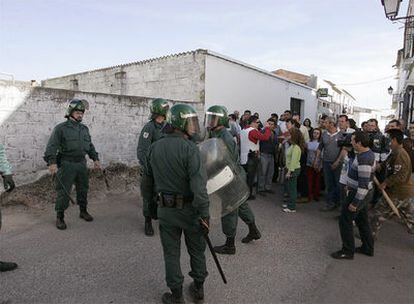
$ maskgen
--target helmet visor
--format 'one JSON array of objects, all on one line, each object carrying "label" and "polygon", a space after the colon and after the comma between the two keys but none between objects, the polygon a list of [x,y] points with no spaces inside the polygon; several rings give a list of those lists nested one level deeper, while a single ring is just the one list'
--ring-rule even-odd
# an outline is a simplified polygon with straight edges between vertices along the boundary
[{"label": "helmet visor", "polygon": [[198,118],[197,116],[193,116],[186,119],[186,133],[190,136],[192,137],[200,133],[200,128]]},{"label": "helmet visor", "polygon": [[205,127],[208,128],[214,128],[218,126],[219,125],[219,121],[220,117],[214,114],[206,114]]}]

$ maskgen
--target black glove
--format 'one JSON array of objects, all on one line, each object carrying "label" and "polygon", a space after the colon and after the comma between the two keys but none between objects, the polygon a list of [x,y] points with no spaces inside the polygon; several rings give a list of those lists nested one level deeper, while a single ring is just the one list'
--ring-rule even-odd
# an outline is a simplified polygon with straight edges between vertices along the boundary
[{"label": "black glove", "polygon": [[158,218],[157,213],[158,205],[155,199],[154,200],[154,201],[150,203],[148,207],[150,215],[151,218],[155,220],[159,219]]},{"label": "black glove", "polygon": [[15,188],[15,184],[13,180],[12,175],[3,175],[3,180],[4,190],[5,188],[6,192],[10,192]]},{"label": "black glove", "polygon": [[206,218],[200,218],[199,220],[200,226],[202,230],[203,233],[207,235],[209,232],[210,227],[209,226],[209,219],[208,217]]}]

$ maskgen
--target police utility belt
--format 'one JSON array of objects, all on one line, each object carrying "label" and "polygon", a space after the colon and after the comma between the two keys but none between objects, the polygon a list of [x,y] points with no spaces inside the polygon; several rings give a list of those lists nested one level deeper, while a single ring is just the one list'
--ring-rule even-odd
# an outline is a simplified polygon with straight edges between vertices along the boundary
[{"label": "police utility belt", "polygon": [[158,194],[159,200],[159,206],[161,207],[172,208],[183,209],[185,205],[190,204],[192,203],[193,199],[193,197],[186,197],[182,195],[178,194],[170,194],[160,193]]},{"label": "police utility belt", "polygon": [[77,162],[84,162],[85,160],[85,156],[70,156],[60,155],[60,161]]}]

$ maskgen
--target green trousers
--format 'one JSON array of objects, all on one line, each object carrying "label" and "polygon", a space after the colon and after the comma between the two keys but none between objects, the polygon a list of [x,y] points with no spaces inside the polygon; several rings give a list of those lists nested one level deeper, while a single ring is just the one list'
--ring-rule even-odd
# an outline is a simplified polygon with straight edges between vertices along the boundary
[{"label": "green trousers", "polygon": [[141,195],[143,203],[143,216],[145,217],[149,217],[151,215],[149,209],[150,204],[151,202],[146,199],[144,199],[142,194],[143,192],[143,184],[142,181],[140,185],[141,191]]},{"label": "green trousers", "polygon": [[289,199],[288,204],[287,203],[289,209],[294,210],[296,209],[297,191],[297,180],[301,170],[299,169],[297,169],[291,173],[291,177],[286,181],[289,195]]},{"label": "green trousers", "polygon": [[57,175],[60,180],[62,184],[56,179],[57,201],[56,199],[55,210],[57,212],[63,212],[68,208],[69,204],[69,199],[65,191],[62,186],[66,189],[67,193],[70,193],[73,184],[75,184],[76,190],[76,199],[78,204],[80,208],[86,208],[87,204],[87,195],[89,187],[89,183],[88,172],[86,162],[76,162],[62,161],[60,168],[58,170]]},{"label": "green trousers", "polygon": [[164,259],[165,263],[166,279],[167,286],[171,289],[178,288],[183,285],[184,278],[181,271],[180,262],[181,235],[184,233],[185,242],[190,259],[191,270],[189,274],[196,282],[203,283],[208,274],[206,264],[205,254],[206,244],[198,221],[198,217],[193,207],[189,204],[182,209],[159,207],[158,210],[160,236],[163,249]]},{"label": "green trousers", "polygon": [[228,214],[221,218],[222,226],[222,230],[223,232],[228,238],[235,237],[237,229],[238,217],[240,217],[247,225],[252,224],[255,222],[254,214],[253,213],[250,207],[247,202],[242,203],[236,210]]},{"label": "green trousers", "polygon": [[[386,201],[383,196],[375,206],[371,213],[370,221],[373,232],[377,235],[384,221],[391,218],[396,217],[394,213]],[[414,198],[408,198],[404,200],[394,199],[393,201],[399,211],[401,218],[399,222],[406,226],[408,232],[414,233]]]}]

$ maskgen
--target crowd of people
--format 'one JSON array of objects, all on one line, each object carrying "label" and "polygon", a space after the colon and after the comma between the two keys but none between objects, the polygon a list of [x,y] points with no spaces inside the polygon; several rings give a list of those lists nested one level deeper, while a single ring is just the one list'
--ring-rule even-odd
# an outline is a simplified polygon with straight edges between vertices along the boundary
[{"label": "crowd of people", "polygon": [[[242,140],[244,133],[258,130],[262,135],[252,135],[248,138],[254,143],[259,142],[259,149],[255,151],[258,159],[257,166],[250,166],[253,183],[249,185],[252,189],[250,199],[255,199],[255,195],[265,195],[272,192],[271,187],[271,180],[278,180],[286,185],[285,192],[285,197],[290,196],[288,185],[297,182],[297,193],[292,192],[294,196],[299,195],[295,201],[290,200],[292,208],[295,202],[304,202],[319,201],[321,190],[326,190],[326,206],[320,211],[332,211],[340,206],[340,202],[344,199],[343,192],[346,181],[347,167],[352,148],[350,135],[356,131],[362,131],[370,137],[370,148],[374,153],[376,162],[380,163],[384,162],[390,153],[390,142],[387,131],[393,129],[401,130],[403,137],[403,146],[413,163],[414,159],[413,143],[414,139],[414,122],[407,129],[403,120],[391,120],[387,125],[383,133],[379,130],[377,119],[371,119],[361,124],[361,128],[357,127],[355,121],[346,115],[339,115],[337,119],[323,115],[319,119],[317,126],[313,127],[310,119],[306,118],[302,121],[299,115],[287,110],[280,117],[275,113],[271,114],[264,128],[257,113],[252,115],[250,110],[246,110],[241,117],[238,110],[229,115],[229,130],[238,144],[241,152],[242,164],[246,163],[246,150],[252,150],[248,146],[251,142]],[[412,165],[411,173],[414,173],[414,165]],[[267,137],[268,130],[272,136]]]},{"label": "crowd of people", "polygon": [[[262,128],[258,113],[252,115],[250,110],[246,110],[240,118],[238,110],[229,115],[230,124],[229,129],[240,148],[242,164],[251,162],[246,168],[250,190],[249,200],[255,199],[257,195],[264,195],[272,193],[271,182],[276,180],[283,184],[284,200],[282,211],[289,213],[296,213],[296,203],[319,201],[324,190],[324,206],[319,210],[326,213],[340,209],[339,224],[343,244],[342,249],[332,254],[334,258],[352,259],[355,252],[373,256],[374,252],[374,239],[377,235],[383,221],[395,215],[406,225],[408,232],[414,233],[414,121],[407,126],[403,119],[389,121],[382,133],[378,126],[378,121],[373,118],[363,122],[360,129],[354,120],[344,114],[337,117],[320,116],[317,126],[313,127],[310,119],[306,118],[302,121],[300,115],[287,110],[280,117],[273,112]],[[355,249],[353,227],[354,223],[359,229],[362,246]]]}]

